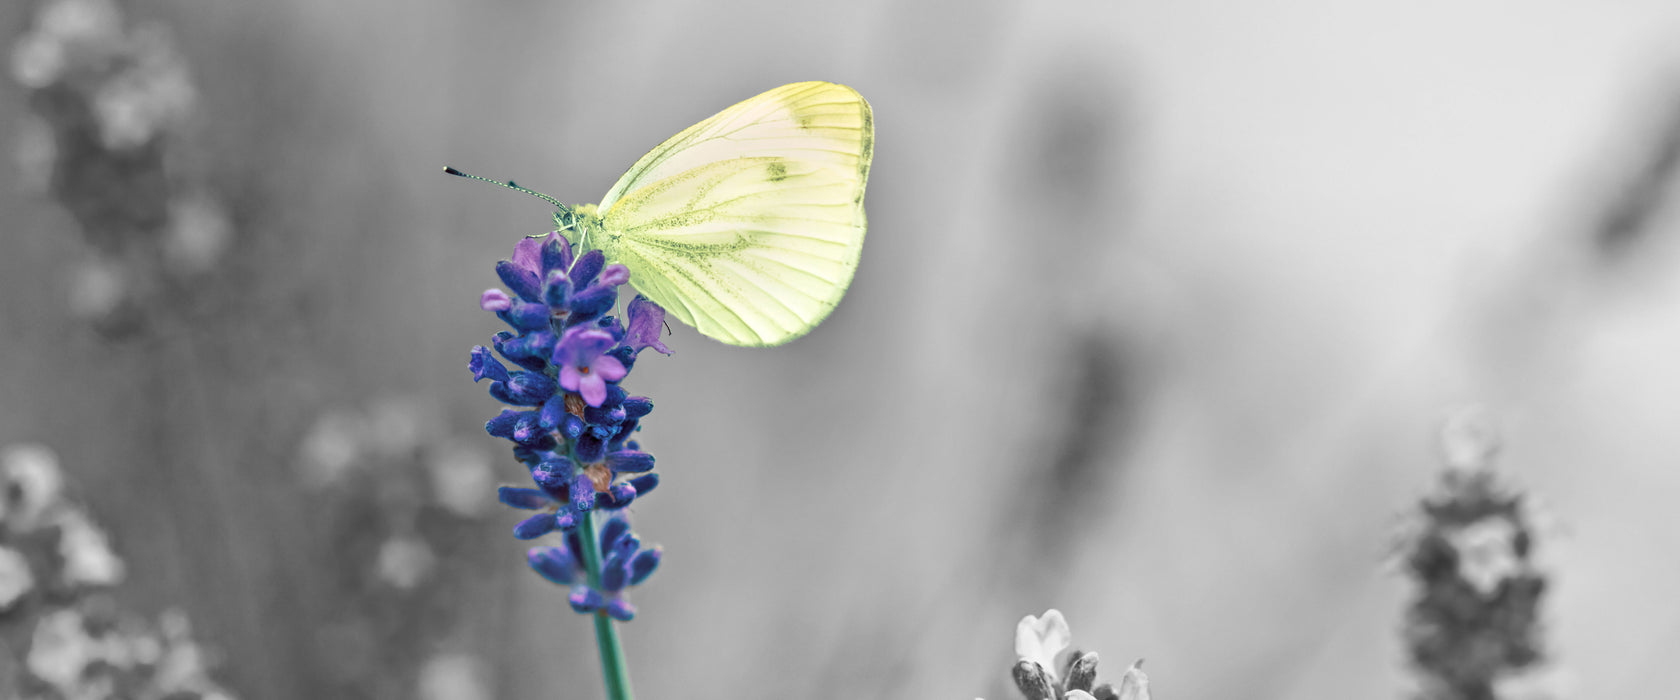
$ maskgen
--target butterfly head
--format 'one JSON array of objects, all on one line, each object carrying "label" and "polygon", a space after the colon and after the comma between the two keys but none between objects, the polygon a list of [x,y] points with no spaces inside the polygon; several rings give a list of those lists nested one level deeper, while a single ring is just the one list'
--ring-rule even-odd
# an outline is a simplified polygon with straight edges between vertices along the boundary
[{"label": "butterfly head", "polygon": [[559,231],[578,247],[580,253],[594,247],[599,247],[597,241],[602,232],[601,221],[596,204],[586,203],[573,206],[562,206],[554,213],[554,221],[557,231]]}]

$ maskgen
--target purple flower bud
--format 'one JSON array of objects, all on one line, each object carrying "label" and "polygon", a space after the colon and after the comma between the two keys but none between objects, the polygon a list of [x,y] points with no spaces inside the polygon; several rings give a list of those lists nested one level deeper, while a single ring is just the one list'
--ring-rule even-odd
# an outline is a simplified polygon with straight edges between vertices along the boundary
[{"label": "purple flower bud", "polygon": [[606,444],[591,432],[583,432],[574,442],[573,448],[578,460],[584,463],[592,463],[602,461],[606,452]]},{"label": "purple flower bud", "polygon": [[483,346],[474,346],[469,362],[469,369],[473,372],[475,383],[480,380],[488,378],[494,381],[505,381],[509,380],[509,374],[505,366],[495,359],[490,350]]},{"label": "purple flower bud", "polygon": [[544,438],[548,433],[539,422],[542,418],[539,418],[538,411],[520,411],[518,420],[514,421],[514,434],[512,440],[529,445],[535,445]]},{"label": "purple flower bud", "polygon": [[579,257],[572,266],[570,274],[574,282],[574,291],[581,291],[594,282],[596,277],[604,266],[605,262],[605,255],[600,249],[594,249],[588,251]]},{"label": "purple flower bud", "polygon": [[498,490],[498,500],[502,503],[511,507],[528,510],[533,510],[550,505],[554,502],[547,494],[538,489],[504,486],[500,486]]},{"label": "purple flower bud", "polygon": [[628,268],[621,264],[613,264],[604,268],[600,275],[599,284],[616,287],[625,284],[630,279],[630,272]]},{"label": "purple flower bud", "polygon": [[595,505],[595,491],[593,482],[588,474],[580,472],[574,476],[571,486],[571,504],[574,509],[580,512],[590,511]]},{"label": "purple flower bud", "polygon": [[609,616],[622,622],[626,622],[630,621],[634,618],[636,611],[635,607],[626,600],[621,597],[616,596],[607,601],[606,611]]},{"label": "purple flower bud", "polygon": [[587,568],[580,532],[575,529],[566,529],[564,536],[568,549],[572,553],[575,566],[579,568]]},{"label": "purple flower bud", "polygon": [[607,352],[607,355],[619,360],[622,365],[628,370],[634,367],[637,356],[636,352],[627,345],[620,345]]},{"label": "purple flower bud", "polygon": [[571,283],[564,270],[557,269],[549,271],[544,288],[544,302],[553,309],[563,309],[567,307],[572,295],[572,288]]},{"label": "purple flower bud", "polygon": [[548,547],[538,547],[529,549],[527,554],[528,562],[532,569],[554,584],[568,586],[574,583],[575,573],[572,557],[564,546],[552,546]]},{"label": "purple flower bud", "polygon": [[630,531],[629,521],[619,515],[608,519],[602,526],[599,538],[599,547],[603,553],[612,551],[616,543]]},{"label": "purple flower bud", "polygon": [[580,522],[580,516],[574,511],[567,509],[560,512],[556,519],[558,529],[570,531],[576,528]]},{"label": "purple flower bud", "polygon": [[543,403],[540,413],[540,423],[545,429],[555,430],[561,427],[569,416],[564,405],[564,394],[554,393]]},{"label": "purple flower bud", "polygon": [[498,289],[488,289],[481,294],[480,306],[484,311],[501,312],[512,308],[512,300],[505,291]]},{"label": "purple flower bud", "polygon": [[[587,423],[598,426],[611,427],[602,438],[609,437],[617,431],[617,427],[626,419],[627,415],[621,405],[616,406],[612,404],[612,391],[618,387],[609,384],[607,388],[608,394],[601,406],[590,406],[585,408],[583,417]],[[622,396],[623,392],[620,388],[617,393]]]},{"label": "purple flower bud", "polygon": [[486,423],[485,428],[489,435],[506,439],[513,439],[514,430],[523,412],[504,409],[501,413]]},{"label": "purple flower bud", "polygon": [[544,459],[543,453],[534,447],[515,443],[512,447],[512,450],[516,459],[529,468],[533,468]]},{"label": "purple flower bud", "polygon": [[626,450],[611,453],[606,455],[606,464],[615,473],[637,473],[646,472],[654,468],[655,458],[650,454],[644,452]]},{"label": "purple flower bud", "polygon": [[548,534],[556,528],[556,518],[554,513],[543,512],[531,516],[518,523],[514,529],[514,534],[517,539],[524,540],[530,540]]},{"label": "purple flower bud", "polygon": [[493,347],[504,357],[529,370],[541,371],[546,368],[555,343],[554,333],[547,331],[539,331],[517,337],[505,332],[497,334],[493,339]]},{"label": "purple flower bud", "polygon": [[498,313],[500,318],[516,329],[527,332],[548,330],[550,326],[550,309],[541,303],[512,302],[511,309]]},{"label": "purple flower bud", "polygon": [[613,554],[622,558],[627,562],[640,548],[642,543],[639,537],[632,532],[627,532],[624,536],[620,537],[613,545]]},{"label": "purple flower bud", "polygon": [[[607,393],[601,406],[596,408],[610,409],[616,407],[621,406],[628,397],[628,393],[619,386],[615,384],[608,384],[606,388]],[[586,419],[589,418],[590,412],[586,408],[585,415]],[[616,422],[623,419],[617,419],[613,422]]]},{"label": "purple flower bud", "polygon": [[600,593],[584,585],[575,585],[567,598],[574,611],[581,613],[590,613],[602,607],[604,600]]},{"label": "purple flower bud", "polygon": [[618,293],[616,288],[603,285],[593,285],[575,293],[569,301],[570,319],[575,322],[591,320],[609,311],[617,301]]},{"label": "purple flower bud", "polygon": [[583,433],[586,426],[585,422],[581,419],[568,413],[562,421],[561,432],[569,439],[576,439]]},{"label": "purple flower bud", "polygon": [[649,414],[653,408],[653,404],[650,398],[644,397],[629,397],[622,404],[627,419],[638,419]]},{"label": "purple flower bud", "polygon": [[627,482],[636,489],[638,496],[644,496],[652,491],[657,487],[660,478],[657,473],[647,473],[631,479]]},{"label": "purple flower bud", "polygon": [[608,442],[612,451],[615,451],[627,448],[633,450],[637,449],[633,443],[627,443],[629,438],[635,431],[639,429],[639,420],[634,419],[630,419],[621,424],[619,430]]},{"label": "purple flower bud", "polygon": [[658,547],[640,551],[632,558],[629,565],[630,574],[629,585],[638,585],[647,579],[657,568],[662,558],[662,549]]},{"label": "purple flower bud", "polygon": [[617,592],[625,586],[629,577],[628,562],[624,557],[616,556],[608,556],[602,564],[601,579],[601,588],[608,593]]},{"label": "purple flower bud", "polygon": [[522,299],[528,302],[541,302],[541,290],[539,280],[534,270],[522,269],[510,261],[503,260],[497,264],[496,272],[508,289]]},{"label": "purple flower bud", "polygon": [[533,477],[540,485],[544,484],[545,479],[556,480],[564,485],[568,485],[576,469],[570,459],[560,456],[555,456],[551,458],[542,460],[532,471]]},{"label": "purple flower bud", "polygon": [[557,393],[557,381],[543,373],[526,371],[513,373],[506,384],[509,394],[517,400],[518,405],[542,405]]},{"label": "purple flower bud", "polygon": [[615,342],[621,342],[625,335],[625,330],[623,326],[616,317],[610,316],[604,316],[596,321],[597,326],[606,331],[613,336]]},{"label": "purple flower bud", "polygon": [[572,253],[569,241],[556,231],[549,235],[542,248],[542,269],[546,271],[565,270],[572,266]]},{"label": "purple flower bud", "polygon": [[609,490],[609,494],[612,501],[608,507],[612,509],[620,509],[629,505],[637,497],[637,492],[634,486],[627,482],[619,482],[612,485]]}]

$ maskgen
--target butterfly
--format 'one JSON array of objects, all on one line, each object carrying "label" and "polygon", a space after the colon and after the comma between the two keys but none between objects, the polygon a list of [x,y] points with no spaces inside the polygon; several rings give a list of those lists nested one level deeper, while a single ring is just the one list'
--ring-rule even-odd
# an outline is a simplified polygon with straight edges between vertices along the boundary
[{"label": "butterfly", "polygon": [[672,315],[705,335],[731,345],[764,347],[783,344],[808,333],[835,309],[854,276],[867,226],[863,203],[873,148],[872,109],[852,87],[826,82],[802,82],[780,86],[734,105],[676,134],[637,160],[597,204],[566,205],[542,193],[446,168],[447,172],[538,195],[558,207],[554,223],[581,253],[594,248],[631,270],[630,285]]}]

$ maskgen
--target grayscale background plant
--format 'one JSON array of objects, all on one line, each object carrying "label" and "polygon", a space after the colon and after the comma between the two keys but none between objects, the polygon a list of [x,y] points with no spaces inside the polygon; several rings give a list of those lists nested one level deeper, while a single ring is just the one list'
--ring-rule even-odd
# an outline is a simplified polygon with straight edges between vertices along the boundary
[{"label": "grayscale background plant", "polygon": [[[474,304],[518,238],[550,229],[547,206],[439,174],[445,163],[579,202],[595,200],[647,148],[735,100],[793,80],[833,80],[856,87],[874,106],[877,134],[865,253],[849,295],[822,327],[775,352],[724,347],[673,323],[670,357],[645,352],[630,390],[658,401],[640,448],[658,456],[659,491],[629,508],[637,531],[666,552],[621,633],[642,697],[1017,698],[1009,633],[1023,615],[1062,610],[1111,683],[1141,656],[1158,697],[1338,700],[1430,693],[1441,668],[1418,662],[1420,581],[1384,545],[1418,529],[1420,504],[1444,498],[1436,429],[1451,406],[1485,404],[1502,440],[1492,485],[1554,519],[1472,530],[1455,541],[1492,555],[1512,528],[1534,532],[1533,561],[1471,569],[1545,577],[1532,609],[1538,672],[1489,685],[1499,697],[1661,698],[1680,639],[1680,468],[1680,208],[1680,7],[1671,2],[1374,4],[1273,0],[1237,4],[968,1],[821,3],[684,2],[20,0],[0,5],[0,449],[57,465],[58,519],[0,535],[0,697],[169,697],[163,688],[249,699],[598,697],[594,640],[556,587],[531,573],[496,489],[531,479],[481,427],[495,410],[463,370],[464,353],[504,325]],[[29,666],[39,636],[61,642],[74,664]],[[103,569],[60,554],[63,539],[101,545]]]}]

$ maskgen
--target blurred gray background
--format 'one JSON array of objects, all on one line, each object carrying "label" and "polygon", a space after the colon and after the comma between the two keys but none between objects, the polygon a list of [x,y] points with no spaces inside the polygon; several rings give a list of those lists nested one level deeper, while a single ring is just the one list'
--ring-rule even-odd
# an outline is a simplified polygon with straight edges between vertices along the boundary
[{"label": "blurred gray background", "polygon": [[[526,567],[492,487],[525,479],[519,465],[479,426],[498,409],[466,371],[467,352],[500,326],[475,303],[518,238],[549,227],[545,204],[439,173],[445,164],[591,203],[647,148],[729,104],[785,82],[820,79],[853,85],[874,105],[877,134],[864,258],[846,302],[810,336],[776,350],[732,349],[675,326],[669,358],[646,353],[626,387],[656,401],[641,440],[658,457],[664,485],[632,510],[638,533],[668,551],[661,572],[633,595],[641,616],[622,630],[642,698],[1007,698],[1014,621],[1053,606],[1068,614],[1077,646],[1102,652],[1109,675],[1145,656],[1158,698],[1397,698],[1410,687],[1396,631],[1408,584],[1384,565],[1397,522],[1439,469],[1434,426],[1455,405],[1487,405],[1505,436],[1501,464],[1555,519],[1540,552],[1557,581],[1547,605],[1556,692],[1565,697],[1661,697],[1680,648],[1680,456],[1680,263],[1672,172],[1680,145],[1680,7],[1670,2],[1023,2],[689,3],[402,2],[120,3],[115,26],[96,2],[70,0],[71,29],[162,42],[165,66],[126,113],[118,97],[89,159],[153,148],[144,159],[74,182],[48,90],[54,64],[37,53],[44,1],[0,5],[10,75],[0,96],[0,445],[45,445],[128,565],[117,598],[137,610],[182,609],[220,661],[216,674],[239,697],[597,697],[600,683],[589,625]],[[160,211],[101,210],[110,191]],[[140,120],[138,137],[109,132],[111,114]],[[129,174],[163,173],[149,191]]]}]

